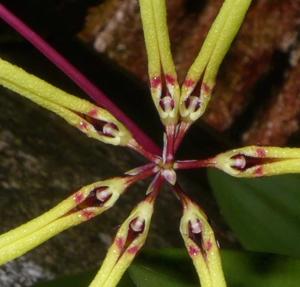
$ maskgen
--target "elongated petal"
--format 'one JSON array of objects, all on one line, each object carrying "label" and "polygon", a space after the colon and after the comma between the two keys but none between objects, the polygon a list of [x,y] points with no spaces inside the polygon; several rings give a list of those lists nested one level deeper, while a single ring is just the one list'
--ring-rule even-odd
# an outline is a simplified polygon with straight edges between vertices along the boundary
[{"label": "elongated petal", "polygon": [[5,246],[0,249],[0,265],[1,265],[16,258],[21,256],[54,236],[67,229],[71,227],[79,224],[85,220],[83,216],[78,211],[76,213],[62,218],[55,221],[49,224],[35,232],[32,233],[15,242],[12,243]]},{"label": "elongated petal", "polygon": [[94,217],[100,214],[113,206],[120,196],[128,186],[126,178],[114,178],[108,180],[100,181],[84,187],[49,211],[38,217],[0,236],[0,265],[20,256],[61,232],[73,226],[77,225]]},{"label": "elongated petal", "polygon": [[[183,119],[188,122],[193,122],[199,118],[205,111],[214,87],[218,70],[228,50],[240,27],[247,11],[252,1],[250,0],[225,0],[224,4],[209,33],[198,56],[189,71],[183,85],[180,101],[180,112]],[[197,84],[200,85],[200,95],[196,95],[192,94]],[[202,79],[201,83],[198,82]]]},{"label": "elongated petal", "polygon": [[166,77],[166,83],[169,90],[171,94],[175,94],[171,91],[174,89],[174,85],[172,85],[173,81],[167,78],[170,77],[174,77],[175,82],[177,77],[174,63],[173,58],[171,51],[169,35],[167,22],[167,18],[166,1],[164,0],[152,0],[152,4],[154,17],[155,21],[155,27],[157,38],[159,49],[161,65],[162,65],[163,72]]},{"label": "elongated petal", "polygon": [[153,10],[152,5],[152,0],[139,0],[140,7],[140,11],[143,27],[145,41],[148,58],[148,70],[150,78],[151,79],[155,78],[160,76],[161,70],[161,64],[160,59],[159,46],[155,26],[155,22]]},{"label": "elongated petal", "polygon": [[215,48],[212,54],[209,62],[205,71],[203,82],[201,86],[200,97],[201,108],[199,113],[199,117],[203,114],[210,99],[211,93],[215,85],[217,74],[220,66],[231,45],[241,26],[252,0],[236,0],[233,8],[222,30]]},{"label": "elongated petal", "polygon": [[[197,83],[200,79],[210,59],[223,28],[226,21],[235,1],[236,0],[228,0],[224,1],[223,5],[220,10],[207,35],[203,44],[197,57],[191,66],[186,76],[186,78],[182,86],[181,98],[181,102],[187,98],[192,92],[196,86]],[[184,109],[181,110],[184,111]]]},{"label": "elongated petal", "polygon": [[123,274],[129,266],[137,253],[144,244],[148,234],[151,219],[153,211],[153,205],[151,202],[143,201],[132,211],[130,215],[122,225],[117,234],[113,244],[109,250],[101,268],[91,285],[91,287],[101,286],[110,287],[116,286]]},{"label": "elongated petal", "polygon": [[137,206],[121,226],[118,231],[114,241],[108,252],[104,261],[98,273],[90,285],[90,287],[96,287],[100,286],[105,287],[112,287],[116,286],[127,269],[145,242],[148,234],[156,198],[160,190],[163,180],[162,175],[157,174],[150,185],[146,193],[147,195],[144,201],[138,204]]},{"label": "elongated petal", "polygon": [[179,88],[176,71],[171,52],[167,22],[166,5],[165,0],[139,0],[143,27],[148,59],[148,69],[150,80],[151,92],[153,100],[162,121],[165,125],[176,124],[178,119]]},{"label": "elongated petal", "polygon": [[132,139],[131,133],[112,115],[107,111],[85,100],[76,97],[65,92],[30,74],[18,67],[13,65],[6,61],[0,59],[0,85],[5,87],[31,100],[41,106],[57,114],[66,120],[68,123],[77,128],[88,136],[109,144],[126,146]]},{"label": "elongated petal", "polygon": [[300,173],[300,148],[286,148],[274,147],[252,146],[236,149],[217,155],[212,161],[214,162],[216,167],[233,176],[240,177],[256,177],[267,176],[291,173]]},{"label": "elongated petal", "polygon": [[202,210],[194,203],[187,199],[186,199],[183,216],[181,220],[180,229],[182,236],[189,254],[192,259],[201,283],[201,287],[226,287],[226,284],[222,268],[218,245],[215,238],[214,233],[208,222],[206,217]]}]

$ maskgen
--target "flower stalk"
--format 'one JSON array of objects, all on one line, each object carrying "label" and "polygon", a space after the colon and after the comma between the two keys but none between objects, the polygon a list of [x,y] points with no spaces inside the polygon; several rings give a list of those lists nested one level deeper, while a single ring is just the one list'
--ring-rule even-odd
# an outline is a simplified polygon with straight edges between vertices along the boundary
[{"label": "flower stalk", "polygon": [[211,167],[215,167],[216,164],[214,158],[210,158],[208,159],[194,160],[190,160],[176,161],[174,164],[174,169],[176,170],[180,170],[195,169]]},{"label": "flower stalk", "polygon": [[209,167],[217,168],[232,176],[249,178],[254,177],[271,176],[283,174],[300,173],[300,148],[287,148],[275,147],[252,146],[235,149],[219,154],[216,156],[211,158],[198,160],[192,160],[176,161],[174,164],[174,170],[195,169]]}]

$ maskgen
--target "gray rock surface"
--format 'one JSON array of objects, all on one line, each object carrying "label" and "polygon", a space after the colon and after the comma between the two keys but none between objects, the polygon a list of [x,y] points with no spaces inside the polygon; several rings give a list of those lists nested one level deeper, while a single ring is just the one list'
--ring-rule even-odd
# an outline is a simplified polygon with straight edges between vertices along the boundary
[{"label": "gray rock surface", "polygon": [[[0,233],[4,232],[35,217],[52,207],[80,187],[97,180],[119,175],[128,170],[141,164],[143,160],[128,150],[106,145],[87,138],[74,128],[70,127],[61,119],[26,100],[4,89],[0,89]],[[0,286],[6,287],[13,286],[30,286],[37,281],[68,274],[77,273],[98,266],[119,225],[138,201],[143,198],[147,186],[144,182],[139,184],[123,197],[113,209],[91,221],[69,230],[50,240],[21,258],[0,268]],[[164,191],[160,197],[154,218],[147,246],[156,247],[177,245],[182,242],[177,232],[180,213],[180,207],[172,194]]]}]

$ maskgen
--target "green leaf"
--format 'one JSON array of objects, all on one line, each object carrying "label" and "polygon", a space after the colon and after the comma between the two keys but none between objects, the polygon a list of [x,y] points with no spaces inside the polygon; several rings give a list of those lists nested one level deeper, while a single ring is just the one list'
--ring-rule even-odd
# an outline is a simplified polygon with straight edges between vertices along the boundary
[{"label": "green leaf", "polygon": [[225,251],[222,255],[224,263],[224,269],[229,287],[295,287],[299,286],[300,278],[300,260],[292,259],[287,257],[275,255],[254,253],[250,253],[230,251]]},{"label": "green leaf", "polygon": [[[56,279],[52,281],[46,282],[42,282],[35,285],[33,286],[36,287],[87,287],[92,281],[95,276],[97,271],[91,271],[87,272],[84,272],[80,274],[66,276],[61,278]],[[119,287],[136,287],[135,283],[134,285],[129,275],[130,274],[125,274],[118,286]]]},{"label": "green leaf", "polygon": [[242,179],[230,177],[222,172],[215,170],[209,170],[208,174],[210,183],[222,213],[228,223],[244,247],[249,250],[282,254],[300,257],[300,247],[299,243],[300,237],[300,175],[286,175],[274,177],[269,177],[257,179]]},{"label": "green leaf", "polygon": [[[283,256],[267,254],[235,251],[227,250],[222,250],[222,258],[225,275],[229,287],[298,287],[300,280],[300,260],[290,258]],[[191,261],[186,252],[181,250],[172,249],[170,250],[164,250],[148,252],[143,255],[144,265],[146,261],[157,271],[163,272],[165,276],[167,272],[161,270],[160,267],[163,263],[168,264],[172,261],[169,271],[170,276],[166,282],[158,281],[153,282],[162,282],[161,285],[143,285],[141,280],[139,287],[158,286],[184,286],[188,287],[195,286],[199,287],[199,283],[194,283],[196,278]],[[182,275],[185,279],[185,285],[167,285],[170,280]],[[138,269],[141,272],[140,277],[144,276],[144,281],[149,280],[148,275],[153,274],[146,272],[142,269]]]},{"label": "green leaf", "polygon": [[[284,256],[256,253],[243,252],[226,250],[222,252],[222,258],[226,277],[229,287],[298,287],[300,280],[300,260],[292,259]],[[162,249],[158,250],[149,250],[143,253],[140,258],[128,271],[118,286],[121,287],[199,287],[199,283],[190,259],[185,250],[181,249]],[[51,282],[41,283],[34,286],[36,287],[87,287],[92,278],[96,272],[87,272],[79,275],[65,277]]]},{"label": "green leaf", "polygon": [[135,286],[144,287],[162,286],[165,287],[196,287],[200,284],[194,284],[189,282],[189,277],[185,281],[177,277],[175,270],[170,270],[162,272],[154,266],[152,266],[141,264],[135,264],[130,268],[129,273],[132,279],[135,284]]}]

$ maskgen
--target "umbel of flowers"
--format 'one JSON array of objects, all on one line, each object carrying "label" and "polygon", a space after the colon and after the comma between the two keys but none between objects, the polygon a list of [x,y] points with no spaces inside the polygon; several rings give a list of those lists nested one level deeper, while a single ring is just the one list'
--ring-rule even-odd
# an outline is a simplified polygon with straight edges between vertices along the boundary
[{"label": "umbel of flowers", "polygon": [[87,136],[108,144],[130,148],[144,156],[149,161],[145,165],[132,169],[121,176],[99,181],[83,187],[53,208],[36,218],[0,236],[0,264],[4,264],[24,254],[52,237],[69,228],[87,221],[113,207],[117,200],[138,181],[153,177],[151,184],[145,192],[145,198],[133,210],[119,229],[114,240],[100,269],[90,286],[97,287],[115,287],[146,241],[156,200],[164,183],[169,184],[173,193],[180,199],[183,207],[183,214],[180,224],[180,231],[186,247],[198,274],[202,287],[226,287],[217,242],[203,210],[183,191],[176,177],[176,170],[210,167],[217,168],[233,176],[240,177],[257,177],[289,173],[296,173],[300,171],[300,149],[294,148],[260,147],[252,146],[232,150],[207,159],[176,161],[176,153],[185,135],[193,123],[203,115],[211,97],[215,84],[218,70],[229,48],[241,25],[252,0],[225,0],[221,9],[214,22],[198,55],[189,70],[183,83],[178,83],[176,71],[171,52],[166,13],[166,4],[164,0],[139,0],[148,59],[149,82],[152,98],[164,127],[164,144],[161,152],[154,152],[148,137],[104,96],[77,70],[42,39],[10,12],[0,3],[0,17],[17,30],[66,73],[90,96],[100,100],[100,106],[71,95],[32,75],[0,58],[0,84],[63,118],[69,124],[73,126]]}]

